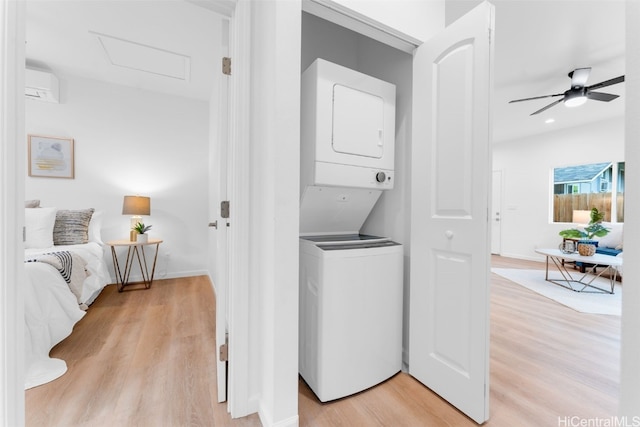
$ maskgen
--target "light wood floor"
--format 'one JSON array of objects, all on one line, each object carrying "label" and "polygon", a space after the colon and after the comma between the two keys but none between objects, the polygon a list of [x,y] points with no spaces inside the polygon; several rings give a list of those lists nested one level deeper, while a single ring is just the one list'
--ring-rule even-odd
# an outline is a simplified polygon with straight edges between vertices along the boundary
[{"label": "light wood floor", "polygon": [[[224,405],[215,403],[215,327],[214,298],[206,277],[156,281],[150,290],[119,293],[110,285],[76,326],[72,335],[53,349],[51,354],[67,361],[69,371],[57,381],[26,391],[27,426],[260,426],[257,415],[231,421]],[[492,275],[491,306],[491,417],[486,426],[559,426],[558,417],[608,418],[617,414],[620,336],[620,317],[581,314],[540,296],[496,275]],[[325,404],[320,403],[302,380],[299,384],[300,426],[474,426],[473,422],[408,375],[400,373],[381,385],[351,397]],[[493,257],[493,266],[511,268],[545,268],[541,263]]]}]

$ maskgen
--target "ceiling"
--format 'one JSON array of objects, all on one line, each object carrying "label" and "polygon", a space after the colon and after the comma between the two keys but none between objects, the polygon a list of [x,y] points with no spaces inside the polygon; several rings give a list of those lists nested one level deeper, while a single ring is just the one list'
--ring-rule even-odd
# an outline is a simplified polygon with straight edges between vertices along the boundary
[{"label": "ceiling", "polygon": [[169,1],[67,0],[28,0],[27,5],[26,48],[27,66],[48,70],[59,76],[79,75],[87,78],[180,96],[204,100],[208,100],[211,94],[212,73],[220,68],[220,60],[217,52],[221,37],[221,23],[219,14],[190,2],[173,0]]},{"label": "ceiling", "polygon": [[[218,59],[210,53],[220,44],[220,16],[213,11],[197,6],[197,1],[86,1],[30,0],[27,4],[27,65],[44,68],[63,75],[75,74],[89,78],[198,99],[208,100],[211,90],[211,74],[219,69]],[[588,101],[584,106],[571,109],[560,104],[536,116],[529,115],[557,98],[509,104],[510,100],[565,92],[571,83],[567,73],[576,68],[592,67],[588,85],[624,74],[625,58],[625,2],[621,0],[492,0],[496,7],[494,103],[494,142],[501,142],[622,116],[624,112],[624,83],[600,90],[622,96],[611,102]],[[171,73],[142,71],[145,55],[158,66],[170,67]],[[479,2],[474,0],[447,0],[447,5],[456,5],[461,12]],[[135,58],[135,68],[113,64],[115,58]],[[104,46],[115,40],[116,51],[105,54]],[[174,64],[182,60],[187,62],[186,71]],[[552,124],[544,123],[549,118],[556,119]],[[185,80],[179,77],[184,72],[189,77]],[[103,36],[102,44],[96,35]]]},{"label": "ceiling", "polygon": [[[499,142],[560,129],[583,125],[624,115],[624,83],[603,88],[598,91],[622,96],[610,102],[589,101],[581,107],[567,108],[562,103],[534,116],[530,114],[559,98],[536,100],[509,104],[510,100],[561,93],[570,88],[570,78],[566,75],[575,68],[592,67],[587,86],[625,74],[625,2],[618,0],[590,1],[580,0],[538,0],[534,1],[492,0],[496,7],[494,122],[494,141]],[[556,119],[552,124],[544,123],[549,118]]]}]

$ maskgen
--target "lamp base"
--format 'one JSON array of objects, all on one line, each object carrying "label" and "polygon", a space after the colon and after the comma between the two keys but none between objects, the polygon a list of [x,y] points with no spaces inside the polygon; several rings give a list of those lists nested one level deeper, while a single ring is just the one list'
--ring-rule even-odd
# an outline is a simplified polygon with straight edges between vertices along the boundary
[{"label": "lamp base", "polygon": [[132,230],[138,223],[144,222],[142,220],[142,217],[138,215],[131,217],[131,226]]}]

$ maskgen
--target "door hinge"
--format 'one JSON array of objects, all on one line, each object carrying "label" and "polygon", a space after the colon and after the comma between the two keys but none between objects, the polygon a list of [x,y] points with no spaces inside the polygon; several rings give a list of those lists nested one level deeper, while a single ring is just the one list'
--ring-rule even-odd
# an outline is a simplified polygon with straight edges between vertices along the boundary
[{"label": "door hinge", "polygon": [[219,349],[219,361],[222,362],[228,362],[228,334],[229,333],[225,334],[225,344],[221,345]]},{"label": "door hinge", "polygon": [[230,218],[230,202],[228,201],[222,201],[221,204],[221,217],[224,218]]},{"label": "door hinge", "polygon": [[223,57],[222,60],[222,71],[224,75],[231,75],[231,58],[227,57]]}]

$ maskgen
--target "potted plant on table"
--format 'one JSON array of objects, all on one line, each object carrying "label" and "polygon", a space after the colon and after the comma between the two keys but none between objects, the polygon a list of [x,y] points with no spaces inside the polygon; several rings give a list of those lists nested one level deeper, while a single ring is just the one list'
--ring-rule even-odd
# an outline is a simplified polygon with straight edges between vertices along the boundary
[{"label": "potted plant on table", "polygon": [[593,207],[590,212],[590,223],[583,229],[574,228],[560,231],[559,235],[566,239],[577,239],[578,241],[577,248],[580,255],[585,256],[591,256],[595,254],[597,242],[593,237],[604,237],[610,230],[602,225],[602,222],[604,218],[604,213],[600,213],[597,208]]},{"label": "potted plant on table", "polygon": [[150,225],[146,226],[145,224],[141,222],[137,222],[135,226],[131,229],[137,233],[136,240],[137,242],[141,242],[146,243],[148,240],[148,234],[145,233],[150,230],[152,226]]}]

